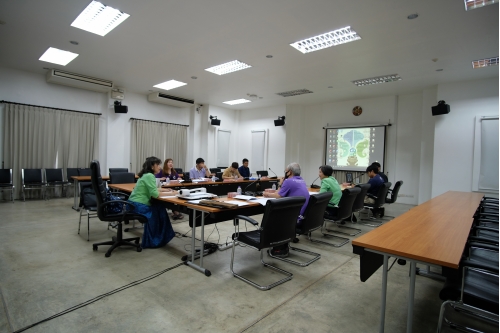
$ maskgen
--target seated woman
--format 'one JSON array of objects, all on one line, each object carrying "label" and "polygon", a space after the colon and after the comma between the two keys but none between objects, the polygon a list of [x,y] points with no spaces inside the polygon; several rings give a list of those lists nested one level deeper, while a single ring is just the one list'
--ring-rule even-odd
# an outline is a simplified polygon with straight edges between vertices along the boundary
[{"label": "seated woman", "polygon": [[336,211],[338,208],[338,204],[340,200],[342,195],[342,191],[340,186],[337,180],[332,176],[333,172],[333,168],[328,165],[324,165],[319,167],[319,177],[321,180],[321,184],[320,193],[329,192],[333,193],[332,197],[330,200],[326,209],[327,213],[334,216],[336,215]]},{"label": "seated woman", "polygon": [[[173,159],[169,158],[165,160],[163,167],[159,172],[155,174],[155,177],[161,179],[159,180],[164,181],[167,179],[174,180],[178,180],[181,176],[176,171],[173,166]],[[179,212],[177,211],[173,211],[172,210],[173,214],[172,218],[175,220],[182,219],[183,215]]]},{"label": "seated woman", "polygon": [[159,172],[161,167],[161,160],[155,157],[148,157],[143,165],[142,170],[138,173],[139,178],[135,186],[133,191],[128,200],[136,206],[134,211],[147,217],[148,221],[144,226],[144,230],[141,247],[146,248],[155,248],[165,246],[175,235],[171,223],[165,209],[161,204],[151,201],[151,198],[158,198],[161,191],[163,196],[168,195],[175,195],[177,192],[167,189],[157,188],[155,174]]}]

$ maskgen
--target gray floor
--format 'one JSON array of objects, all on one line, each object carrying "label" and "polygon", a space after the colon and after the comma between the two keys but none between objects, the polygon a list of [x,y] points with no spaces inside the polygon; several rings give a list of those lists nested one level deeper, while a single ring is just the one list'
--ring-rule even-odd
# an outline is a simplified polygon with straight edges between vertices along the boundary
[{"label": "gray floor", "polygon": [[[184,265],[180,266],[144,283],[99,300],[85,307],[31,328],[27,332],[290,332],[378,332],[381,280],[380,270],[365,283],[359,281],[359,260],[350,243],[340,248],[314,244],[302,237],[297,246],[322,254],[322,259],[304,268],[273,260],[268,260],[295,275],[292,280],[269,291],[261,291],[233,277],[229,269],[231,250],[217,252],[205,258],[205,266],[211,270],[212,276],[208,277]],[[141,253],[125,248],[116,249],[110,258],[103,257],[107,246],[100,247],[97,252],[92,251],[91,243],[109,240],[116,231],[107,229],[105,223],[92,219],[90,223],[90,243],[86,239],[86,221],[82,224],[83,234],[77,235],[78,213],[71,209],[73,199],[38,200],[9,202],[0,202],[0,298],[0,332],[12,332],[93,298],[180,263],[183,255],[190,250],[190,237],[176,237],[166,247],[158,249],[145,249]],[[386,324],[386,332],[405,332],[409,278],[408,267],[396,264],[389,273]],[[438,295],[443,283],[417,275],[413,332],[435,332],[441,302]],[[258,252],[248,248],[236,247],[237,271],[254,277],[263,284],[279,279],[279,275],[261,267]],[[232,222],[206,226],[205,237],[214,242],[225,243],[233,231]],[[409,205],[395,204],[386,208],[386,215],[398,215],[410,209]],[[174,221],[174,230],[182,234],[189,231],[186,220]],[[141,236],[143,230],[137,229],[125,234]],[[364,233],[374,228],[360,225]],[[489,327],[490,332],[498,331],[498,327]]]}]

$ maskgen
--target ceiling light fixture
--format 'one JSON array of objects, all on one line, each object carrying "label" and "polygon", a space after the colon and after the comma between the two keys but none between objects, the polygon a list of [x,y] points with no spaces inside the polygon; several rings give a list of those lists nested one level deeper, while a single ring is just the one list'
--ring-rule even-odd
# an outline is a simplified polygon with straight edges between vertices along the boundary
[{"label": "ceiling light fixture", "polygon": [[165,90],[169,90],[186,85],[188,84],[186,83],[174,80],[170,80],[156,85],[154,85],[154,87]]},{"label": "ceiling light fixture", "polygon": [[60,65],[65,66],[74,59],[78,56],[78,54],[67,51],[62,50],[55,48],[49,47],[45,52],[38,60],[43,61]]},{"label": "ceiling light fixture", "polygon": [[219,65],[215,66],[205,69],[205,70],[213,73],[218,75],[222,75],[241,70],[252,67],[252,66],[237,60],[235,60]]},{"label": "ceiling light fixture", "polygon": [[498,65],[499,61],[499,56],[495,57],[483,59],[472,61],[472,67],[475,68],[479,68],[491,66]]},{"label": "ceiling light fixture", "polygon": [[381,83],[385,83],[390,82],[402,80],[402,78],[397,74],[393,74],[389,75],[386,75],[382,76],[363,79],[351,81],[353,83],[359,87],[359,86],[363,86]]},{"label": "ceiling light fixture", "polygon": [[464,0],[465,8],[466,11],[475,9],[496,3],[498,3],[498,0]]},{"label": "ceiling light fixture", "polygon": [[250,100],[244,99],[236,99],[238,100],[227,101],[223,102],[224,104],[233,105],[245,103],[251,102]]},{"label": "ceiling light fixture", "polygon": [[80,14],[72,23],[71,26],[96,34],[102,36],[104,36],[115,28],[131,15],[121,12],[114,8],[104,5],[97,1],[92,1]]},{"label": "ceiling light fixture", "polygon": [[361,39],[359,35],[348,26],[343,28],[339,29],[323,34],[309,38],[290,44],[290,45],[298,50],[303,53],[307,53],[342,44],[350,42]]},{"label": "ceiling light fixture", "polygon": [[304,94],[313,93],[313,92],[307,89],[297,89],[299,90],[294,90],[285,92],[277,93],[277,95],[279,95],[283,97],[287,97],[300,95]]}]

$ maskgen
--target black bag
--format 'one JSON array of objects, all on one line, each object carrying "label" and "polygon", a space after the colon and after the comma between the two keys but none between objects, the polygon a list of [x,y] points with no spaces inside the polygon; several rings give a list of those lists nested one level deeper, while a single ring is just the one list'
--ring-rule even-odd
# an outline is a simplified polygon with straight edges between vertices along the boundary
[{"label": "black bag", "polygon": [[111,201],[112,203],[111,203],[106,207],[106,211],[109,213],[116,214],[121,213],[124,209],[125,208],[123,203],[119,203],[119,202],[114,203],[112,201],[121,200],[123,199],[119,197],[114,195],[113,194],[108,188],[106,191],[106,197],[107,201]]},{"label": "black bag", "polygon": [[80,203],[79,207],[97,207],[96,195],[92,187],[91,183],[82,183],[81,186]]}]

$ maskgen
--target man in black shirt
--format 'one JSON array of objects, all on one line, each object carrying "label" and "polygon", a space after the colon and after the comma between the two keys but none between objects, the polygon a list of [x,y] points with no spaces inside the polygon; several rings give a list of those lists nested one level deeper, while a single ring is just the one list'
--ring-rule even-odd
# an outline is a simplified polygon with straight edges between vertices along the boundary
[{"label": "man in black shirt", "polygon": [[377,168],[377,174],[381,176],[385,183],[388,182],[388,178],[384,173],[380,171],[381,167],[380,163],[376,162],[374,162],[371,164]]}]

